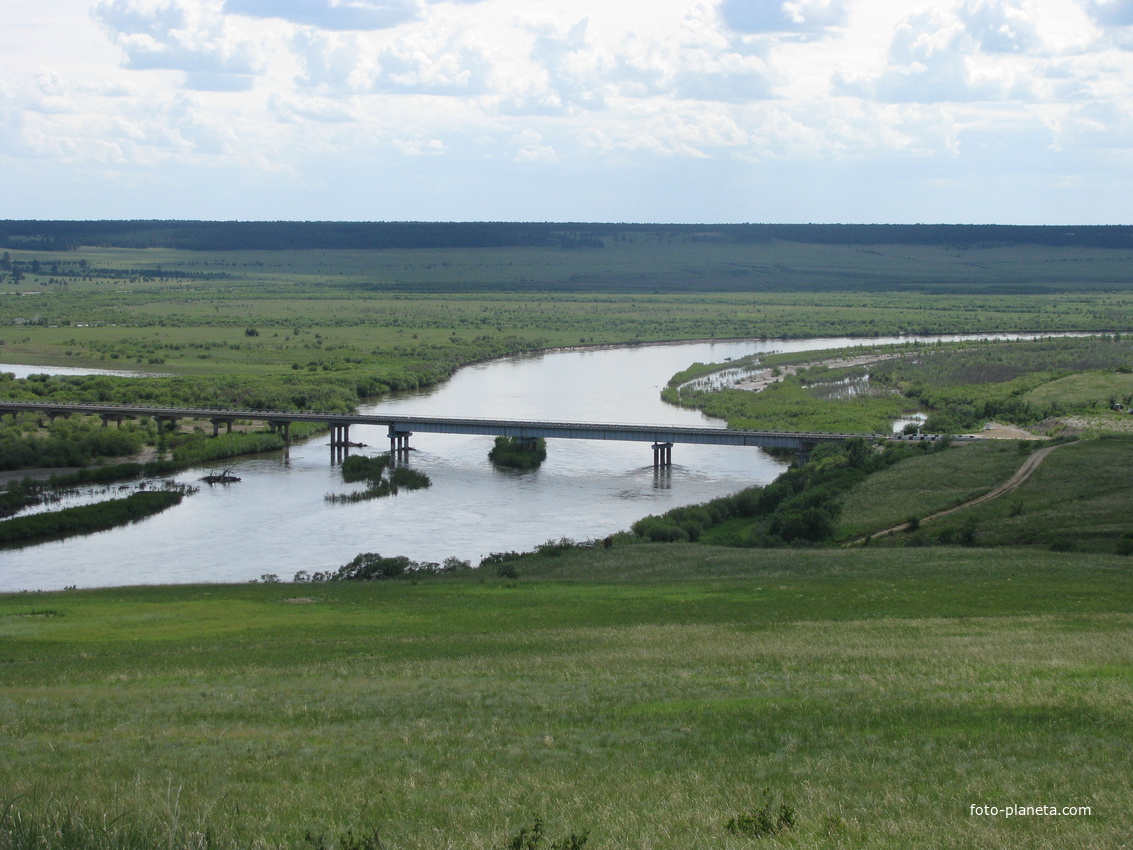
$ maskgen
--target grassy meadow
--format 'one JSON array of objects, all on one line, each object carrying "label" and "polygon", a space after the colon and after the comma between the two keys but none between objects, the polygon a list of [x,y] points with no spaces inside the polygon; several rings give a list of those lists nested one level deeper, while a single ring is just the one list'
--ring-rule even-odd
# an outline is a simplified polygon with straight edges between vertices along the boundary
[{"label": "grassy meadow", "polygon": [[0,359],[10,362],[130,369],[199,376],[345,370],[427,373],[440,361],[446,369],[484,357],[543,347],[689,339],[1030,331],[1108,331],[1130,328],[1133,309],[1126,251],[1025,246],[955,250],[928,246],[860,247],[770,242],[731,244],[638,236],[591,251],[554,248],[454,248],[425,250],[181,251],[169,249],[82,248],[65,252],[10,251],[11,262],[40,270],[0,284]]},{"label": "grassy meadow", "polygon": [[[1130,749],[1133,744],[1133,573],[1127,559],[1110,556],[968,549],[760,551],[640,545],[525,558],[514,581],[480,573],[382,582],[114,589],[0,596],[0,723],[7,746],[0,773],[5,794],[0,846],[506,848],[541,819],[547,846],[587,835],[586,848],[831,847],[1111,848],[1129,840]],[[766,805],[790,807],[796,826],[761,840],[728,831],[728,820]],[[1012,818],[970,815],[971,805],[1090,806],[1090,815]]]},{"label": "grassy meadow", "polygon": [[[917,545],[957,541],[962,531],[975,546],[1023,545],[1089,552],[1133,552],[1133,438],[1110,436],[1059,445],[1019,488],[996,499],[966,508],[921,526],[914,534],[897,534],[886,542]],[[999,472],[1013,461],[1017,469],[1026,455],[1009,446],[969,447],[942,455],[929,455],[919,467],[910,467],[903,478],[899,465],[866,482],[848,496],[846,519],[857,523],[855,530],[871,526],[876,530],[948,507],[949,491],[954,489],[956,503],[984,492],[1010,476]],[[905,517],[888,507],[902,492],[909,494]],[[897,489],[887,497],[881,492],[891,485]],[[929,484],[934,478],[942,483],[938,491]]]},{"label": "grassy meadow", "polygon": [[1010,478],[1026,459],[1029,453],[1041,444],[999,440],[959,445],[945,452],[934,452],[911,458],[874,474],[848,492],[843,500],[839,538],[853,538],[905,523],[912,517],[923,517],[954,507],[978,497]]}]

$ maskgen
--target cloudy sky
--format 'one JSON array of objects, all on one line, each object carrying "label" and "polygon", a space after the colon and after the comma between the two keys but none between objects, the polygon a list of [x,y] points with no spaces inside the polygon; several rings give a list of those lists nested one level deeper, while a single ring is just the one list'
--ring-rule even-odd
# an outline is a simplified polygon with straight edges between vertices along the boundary
[{"label": "cloudy sky", "polygon": [[855,222],[1133,223],[1133,0],[340,0],[6,0],[0,33],[0,218],[86,218]]}]

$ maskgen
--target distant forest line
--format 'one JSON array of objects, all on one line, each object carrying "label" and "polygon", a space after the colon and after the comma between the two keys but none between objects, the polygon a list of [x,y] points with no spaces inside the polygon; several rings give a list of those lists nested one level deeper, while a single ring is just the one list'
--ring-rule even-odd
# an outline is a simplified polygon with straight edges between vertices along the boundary
[{"label": "distant forest line", "polygon": [[1057,226],[925,224],[699,224],[467,222],[309,222],[136,220],[122,221],[68,221],[0,220],[0,247],[21,250],[66,251],[81,247],[158,248],[203,251],[330,249],[403,249],[557,247],[582,250],[603,248],[608,240],[666,239],[737,244],[777,241],[831,245],[925,245],[968,248],[1020,245],[1114,249],[1133,249],[1133,225]]}]

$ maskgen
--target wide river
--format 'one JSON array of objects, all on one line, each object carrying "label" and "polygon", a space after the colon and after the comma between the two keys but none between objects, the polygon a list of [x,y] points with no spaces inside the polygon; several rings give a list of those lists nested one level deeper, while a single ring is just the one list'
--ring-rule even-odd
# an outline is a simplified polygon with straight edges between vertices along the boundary
[{"label": "wide river", "polygon": [[[139,523],[93,535],[0,552],[0,591],[170,583],[245,582],[271,573],[288,580],[298,571],[334,570],[362,551],[439,562],[452,555],[476,563],[490,552],[530,549],[553,538],[597,539],[625,529],[643,516],[710,499],[773,480],[785,466],[756,448],[675,445],[671,470],[654,471],[650,444],[575,440],[549,440],[548,457],[540,469],[528,472],[498,471],[486,460],[492,437],[421,434],[413,436],[410,465],[431,477],[432,487],[365,502],[334,504],[323,499],[326,493],[351,491],[332,462],[328,435],[291,448],[289,452],[255,456],[233,463],[240,483],[202,488],[179,506]],[[720,362],[759,352],[810,350],[899,340],[815,339],[790,341],[732,341],[561,351],[498,360],[465,368],[444,383],[424,391],[390,395],[362,410],[438,416],[724,426],[722,422],[662,402],[660,392],[672,375],[695,362]],[[389,450],[385,428],[353,426],[350,439],[368,444],[362,454]],[[177,480],[193,484],[214,467],[181,473]],[[0,366],[23,374],[44,369]]]}]

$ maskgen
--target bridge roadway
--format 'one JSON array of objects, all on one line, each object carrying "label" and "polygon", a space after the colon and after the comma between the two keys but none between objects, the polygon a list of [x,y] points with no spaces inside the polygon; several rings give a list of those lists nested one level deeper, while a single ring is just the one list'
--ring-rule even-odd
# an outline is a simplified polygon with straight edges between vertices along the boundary
[{"label": "bridge roadway", "polygon": [[104,424],[130,417],[147,416],[155,418],[164,428],[180,419],[210,420],[216,436],[222,423],[230,430],[234,421],[263,421],[289,439],[289,427],[292,422],[319,422],[331,427],[332,447],[349,446],[349,426],[354,425],[387,426],[393,452],[409,449],[408,437],[414,433],[433,433],[505,436],[528,440],[541,438],[607,440],[649,442],[653,444],[655,465],[670,466],[672,445],[676,443],[739,446],[784,449],[805,455],[823,442],[839,442],[862,437],[873,442],[886,438],[882,435],[758,430],[735,430],[705,427],[536,421],[408,416],[400,414],[343,414],[328,412],[278,411],[122,405],[90,403],[58,403],[46,401],[0,401],[0,413],[39,412],[52,418],[74,414],[101,415]]}]

